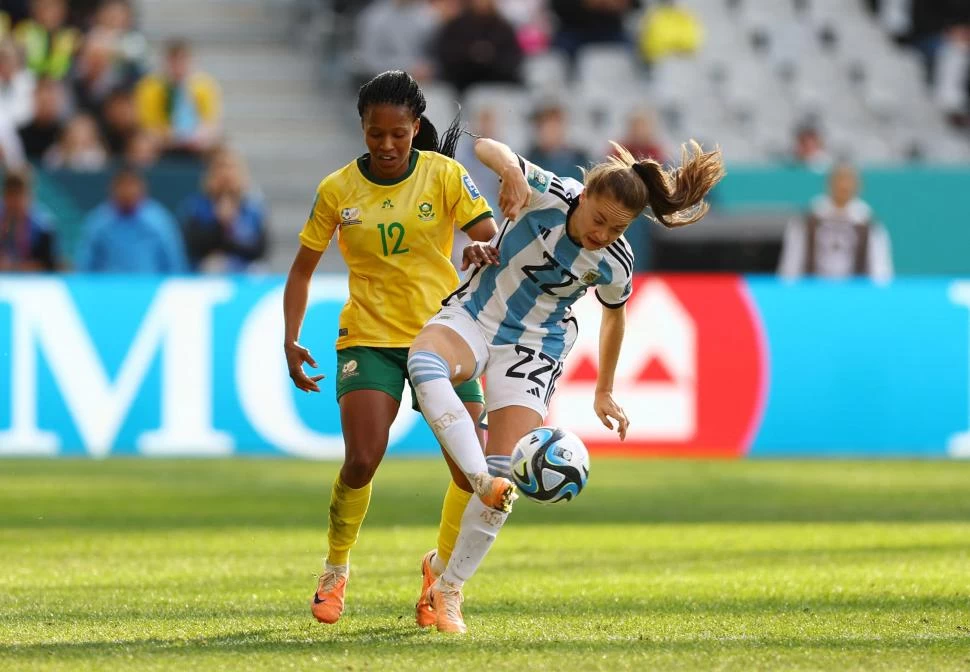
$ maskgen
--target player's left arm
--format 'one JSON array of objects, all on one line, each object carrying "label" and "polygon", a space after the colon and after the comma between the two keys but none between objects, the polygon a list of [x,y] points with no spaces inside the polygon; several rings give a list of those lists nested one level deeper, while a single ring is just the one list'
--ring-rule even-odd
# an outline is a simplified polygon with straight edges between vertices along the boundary
[{"label": "player's left arm", "polygon": [[[625,331],[625,304],[613,309],[604,305],[599,337],[599,362],[594,404],[594,410],[601,421],[608,429],[616,429],[621,440],[625,439],[629,422],[622,408],[614,399],[612,394],[616,368]],[[613,425],[612,420],[617,420],[617,427]]]}]

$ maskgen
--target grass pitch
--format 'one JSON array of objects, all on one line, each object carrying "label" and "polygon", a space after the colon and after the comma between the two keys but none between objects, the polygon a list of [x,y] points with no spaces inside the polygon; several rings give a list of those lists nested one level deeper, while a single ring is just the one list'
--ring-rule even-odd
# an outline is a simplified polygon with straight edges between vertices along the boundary
[{"label": "grass pitch", "polygon": [[575,502],[558,508],[521,501],[478,577],[466,587],[465,615],[472,634],[461,639],[417,630],[412,621],[422,553],[434,544],[438,511],[447,476],[442,461],[386,461],[378,475],[370,511],[355,552],[345,618],[330,628],[311,621],[308,606],[324,546],[328,491],[337,465],[284,460],[116,461],[0,461],[0,669],[139,670],[169,669],[441,670],[865,669],[970,670],[970,464],[950,462],[679,462],[594,460],[589,489]]}]

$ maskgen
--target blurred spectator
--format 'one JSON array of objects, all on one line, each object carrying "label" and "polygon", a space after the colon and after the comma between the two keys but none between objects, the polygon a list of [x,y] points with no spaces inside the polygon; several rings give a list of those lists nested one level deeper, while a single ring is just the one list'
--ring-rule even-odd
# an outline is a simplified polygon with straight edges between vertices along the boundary
[{"label": "blurred spectator", "polygon": [[124,159],[127,164],[138,169],[143,170],[154,166],[159,159],[161,150],[157,136],[146,130],[140,129],[129,138],[124,149]]},{"label": "blurred spectator", "polygon": [[206,272],[243,272],[266,254],[266,217],[262,200],[251,193],[246,169],[239,154],[223,149],[213,156],[203,182],[203,191],[188,199],[181,209],[180,215],[190,263],[194,269]]},{"label": "blurred spectator", "polygon": [[[456,159],[463,165],[481,193],[486,199],[492,209],[495,220],[501,222],[503,218],[498,203],[499,180],[497,174],[483,165],[476,157],[474,151],[474,137],[464,137],[459,141],[456,151]],[[475,112],[470,123],[469,131],[474,136],[491,138],[504,141],[503,135],[498,127],[498,114],[493,103],[480,106]],[[460,249],[458,259],[461,259]]]},{"label": "blurred spectator", "polygon": [[72,118],[64,129],[58,142],[43,155],[43,164],[48,169],[64,169],[87,172],[102,170],[107,162],[107,154],[101,142],[96,121],[90,116],[83,113]]},{"label": "blurred spectator", "polygon": [[101,125],[101,133],[107,148],[112,157],[117,157],[123,155],[127,146],[131,140],[139,131],[137,113],[134,103],[133,95],[127,90],[116,90],[107,96],[103,104],[99,118]]},{"label": "blurred spectator", "polygon": [[550,4],[551,8],[559,20],[559,28],[553,39],[553,46],[562,50],[573,60],[581,47],[596,43],[625,43],[629,41],[624,26],[624,18],[627,12],[640,4],[637,0],[551,0]]},{"label": "blurred spectator", "polygon": [[30,161],[39,161],[46,152],[58,141],[63,129],[64,103],[64,89],[61,82],[51,79],[41,79],[36,84],[34,94],[34,110],[33,119],[27,124],[20,127],[19,136],[22,143],[24,152]]},{"label": "blurred spectator", "polygon": [[700,48],[705,34],[699,18],[678,0],[661,0],[658,4],[651,7],[644,15],[641,25],[639,46],[642,58],[650,64],[672,55],[694,55]]},{"label": "blurred spectator", "polygon": [[64,78],[70,70],[74,53],[80,39],[78,31],[66,23],[68,9],[66,0],[32,0],[30,7],[31,16],[18,24],[14,30],[15,38],[25,51],[27,67],[38,77]]},{"label": "blurred spectator", "polygon": [[557,103],[543,103],[537,109],[534,115],[534,144],[528,151],[526,155],[529,160],[542,168],[562,177],[572,177],[578,180],[583,180],[582,168],[587,164],[589,159],[585,153],[567,142],[566,133],[566,110]]},{"label": "blurred spectator", "polygon": [[4,116],[0,116],[0,168],[13,169],[21,167],[25,161],[25,156],[21,140],[16,129],[8,118]]},{"label": "blurred spectator", "polygon": [[35,81],[32,73],[21,67],[21,59],[16,45],[10,40],[2,40],[0,44],[0,118],[5,118],[15,127],[28,123],[33,115],[33,101]]},{"label": "blurred spectator", "polygon": [[0,0],[0,35],[3,35],[19,22],[29,16],[29,0]]},{"label": "blurred spectator", "polygon": [[844,278],[854,276],[868,276],[877,281],[887,281],[892,278],[893,268],[889,236],[883,227],[875,222],[870,206],[858,198],[859,180],[856,170],[848,164],[840,164],[834,168],[829,177],[829,193],[815,198],[806,217],[790,222],[785,232],[778,273],[784,277],[816,276],[828,278]]},{"label": "blurred spectator", "polygon": [[356,24],[356,47],[351,66],[352,71],[363,82],[384,71],[399,69],[405,70],[420,81],[429,79],[432,73],[428,55],[430,41],[439,26],[438,15],[425,0],[377,0],[367,6],[358,16]]},{"label": "blurred spectator", "polygon": [[112,39],[107,33],[96,30],[88,34],[77,56],[71,78],[71,87],[76,110],[97,115],[108,96],[114,91],[126,85],[123,71],[115,67],[114,58],[114,44]]},{"label": "blurred spectator", "polygon": [[134,273],[182,273],[187,268],[183,244],[176,221],[164,207],[147,196],[145,183],[138,172],[129,168],[123,168],[113,177],[110,200],[95,208],[86,218],[77,254],[77,270],[81,272]]},{"label": "blurred spectator", "polygon": [[157,134],[165,151],[183,155],[198,156],[210,149],[219,141],[221,134],[221,98],[217,83],[210,76],[193,70],[189,45],[184,40],[172,40],[166,46],[164,72],[147,75],[138,84],[136,90],[136,103],[142,125]]},{"label": "blurred spectator", "polygon": [[935,63],[934,78],[935,95],[937,102],[950,122],[958,126],[970,127],[970,96],[968,90],[970,83],[970,19],[967,24],[952,27],[946,32]]},{"label": "blurred spectator", "polygon": [[514,27],[520,47],[527,56],[543,52],[548,49],[551,39],[551,24],[548,14],[545,0],[497,0],[499,11],[510,23]]},{"label": "blurred spectator", "polygon": [[[638,159],[652,159],[662,164],[667,160],[666,154],[656,132],[656,115],[650,108],[637,108],[631,111],[627,119],[627,128],[626,133],[620,143]],[[607,150],[607,155],[616,155],[612,145]]]},{"label": "blurred spectator", "polygon": [[832,159],[825,147],[824,139],[818,127],[812,123],[805,123],[798,126],[795,131],[794,160],[798,163],[816,171],[826,171],[832,166]]},{"label": "blurred spectator", "polygon": [[469,0],[465,9],[441,28],[435,40],[433,49],[436,55],[440,78],[454,86],[460,93],[469,87],[479,83],[492,82],[521,83],[521,69],[523,54],[512,25],[498,12],[495,0]]},{"label": "blurred spectator", "polygon": [[106,35],[111,39],[114,64],[127,85],[136,82],[145,72],[148,59],[148,44],[146,39],[134,26],[131,4],[128,0],[103,0],[97,10],[94,22],[94,30]]},{"label": "blurred spectator", "polygon": [[56,238],[53,223],[33,202],[30,174],[26,171],[9,171],[4,178],[2,200],[0,204],[0,272],[52,271],[56,268],[55,258]]}]

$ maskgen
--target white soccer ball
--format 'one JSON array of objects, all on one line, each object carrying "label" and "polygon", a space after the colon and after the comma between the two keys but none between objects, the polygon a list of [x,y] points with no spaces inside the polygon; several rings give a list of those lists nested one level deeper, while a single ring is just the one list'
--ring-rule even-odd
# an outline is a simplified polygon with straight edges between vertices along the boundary
[{"label": "white soccer ball", "polygon": [[589,453],[580,438],[570,431],[556,427],[539,427],[523,437],[516,443],[511,456],[511,466],[512,478],[516,486],[525,497],[544,504],[571,500],[578,496],[587,482],[590,466]]}]

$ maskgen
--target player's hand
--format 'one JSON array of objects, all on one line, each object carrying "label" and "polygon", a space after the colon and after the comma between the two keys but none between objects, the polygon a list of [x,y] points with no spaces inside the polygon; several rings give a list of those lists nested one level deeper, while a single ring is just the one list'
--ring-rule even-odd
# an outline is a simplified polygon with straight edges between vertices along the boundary
[{"label": "player's hand", "polygon": [[[617,430],[620,440],[625,440],[629,422],[623,410],[615,401],[610,392],[597,392],[594,401],[594,410],[604,426],[611,430]],[[612,420],[616,420],[618,424],[614,427]]]},{"label": "player's hand", "polygon": [[290,376],[297,388],[305,392],[319,392],[318,381],[324,378],[323,374],[307,376],[303,368],[304,363],[316,369],[317,364],[311,355],[308,349],[295,342],[284,343],[284,349]]},{"label": "player's hand", "polygon": [[460,270],[464,271],[474,264],[475,268],[490,264],[498,265],[499,261],[499,253],[497,248],[485,242],[473,242],[464,248],[463,253],[462,264]]},{"label": "player's hand", "polygon": [[501,176],[501,185],[499,191],[499,207],[506,218],[516,220],[520,212],[528,203],[531,197],[531,191],[525,177],[517,165],[505,170]]}]

